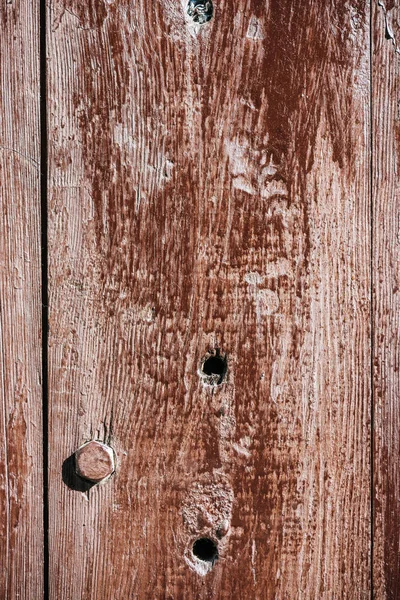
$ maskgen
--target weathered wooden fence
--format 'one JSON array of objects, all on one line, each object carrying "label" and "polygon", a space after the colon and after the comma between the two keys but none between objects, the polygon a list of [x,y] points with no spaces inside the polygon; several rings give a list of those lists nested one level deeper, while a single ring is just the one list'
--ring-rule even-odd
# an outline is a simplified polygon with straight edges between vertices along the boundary
[{"label": "weathered wooden fence", "polygon": [[6,600],[323,600],[400,599],[400,182],[400,4],[398,0],[52,0],[3,0],[0,8],[0,597]]}]

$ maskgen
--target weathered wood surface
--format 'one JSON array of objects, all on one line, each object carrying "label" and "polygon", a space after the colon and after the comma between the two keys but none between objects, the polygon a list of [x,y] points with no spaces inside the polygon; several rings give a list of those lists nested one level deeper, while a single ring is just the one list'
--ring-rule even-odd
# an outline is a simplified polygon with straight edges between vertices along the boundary
[{"label": "weathered wood surface", "polygon": [[[50,303],[49,386],[50,402],[50,597],[66,600],[186,599],[362,599],[370,596],[370,306],[369,93],[369,3],[363,2],[296,0],[215,0],[213,19],[196,31],[179,0],[87,0],[52,0],[48,10],[49,213]],[[83,492],[75,490],[64,462],[83,442],[93,438],[108,442],[117,454],[117,473],[106,483]],[[217,388],[208,387],[198,373],[203,356],[218,347],[228,358],[227,380]],[[218,543],[219,559],[209,571],[192,554],[193,541],[205,535]]]},{"label": "weathered wood surface", "polygon": [[42,403],[41,380],[41,310],[40,182],[39,8],[38,3],[27,0],[0,2],[0,311],[0,597],[7,600],[41,598],[43,593],[43,558]]},{"label": "weathered wood surface", "polygon": [[399,400],[400,385],[399,370],[399,324],[400,312],[399,279],[400,260],[399,213],[400,121],[399,104],[400,82],[399,47],[400,31],[400,2],[391,0],[373,3],[373,71],[372,84],[373,134],[373,221],[374,365],[374,565],[373,565],[375,597],[380,600],[397,600],[400,596],[400,425]]}]

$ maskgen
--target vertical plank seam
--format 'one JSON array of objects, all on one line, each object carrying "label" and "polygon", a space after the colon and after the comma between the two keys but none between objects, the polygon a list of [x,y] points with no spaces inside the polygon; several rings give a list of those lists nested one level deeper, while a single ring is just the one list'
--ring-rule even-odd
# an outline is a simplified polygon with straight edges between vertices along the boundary
[{"label": "vertical plank seam", "polygon": [[374,422],[375,418],[374,405],[374,295],[373,286],[374,282],[373,275],[374,251],[373,196],[373,144],[374,140],[373,133],[373,120],[374,116],[373,107],[373,0],[369,1],[369,38],[370,100],[369,105],[370,119],[370,136],[369,143],[370,159],[369,163],[370,207],[370,333],[371,337],[370,350],[370,388],[371,404],[370,463],[370,473],[371,485],[370,492],[371,496],[370,501],[370,535],[371,539],[370,550],[370,594],[371,600],[374,600]]},{"label": "vertical plank seam", "polygon": [[49,419],[48,412],[48,344],[49,330],[48,307],[48,183],[48,152],[47,129],[47,66],[46,55],[47,51],[46,38],[46,0],[40,0],[40,159],[41,163],[40,180],[41,208],[41,276],[42,298],[42,412],[43,434],[43,530],[44,534],[43,545],[44,558],[43,563],[44,600],[49,600],[49,511],[48,484],[49,478],[48,469],[49,465],[48,428]]}]

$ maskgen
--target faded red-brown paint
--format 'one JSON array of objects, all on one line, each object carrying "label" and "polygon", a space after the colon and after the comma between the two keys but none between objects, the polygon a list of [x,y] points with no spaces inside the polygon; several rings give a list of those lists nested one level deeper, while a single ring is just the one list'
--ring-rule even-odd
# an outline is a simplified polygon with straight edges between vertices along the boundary
[{"label": "faded red-brown paint", "polygon": [[43,459],[41,352],[41,258],[40,146],[39,33],[39,3],[21,0],[0,3],[0,238],[0,598],[43,598],[43,541],[44,537],[43,514]]},{"label": "faded red-brown paint", "polygon": [[[356,231],[369,231],[369,197],[368,76],[369,8],[364,2],[346,3],[225,1],[214,3],[214,18],[195,33],[178,1],[149,3],[57,3],[49,15],[50,265],[51,512],[51,593],[83,598],[208,598],[347,598],[364,597],[370,590],[369,323],[369,236],[360,239]],[[118,476],[86,499],[67,489],[59,479],[60,464],[74,448],[92,435],[103,437],[117,450]],[[203,356],[217,347],[228,356],[227,381],[217,388],[207,386],[198,374]],[[219,559],[209,573],[190,553],[194,540],[204,535],[218,541]],[[83,543],[87,558],[78,571],[74,568]],[[228,532],[220,541],[216,536],[221,521],[228,521]],[[357,439],[347,438],[348,427],[358,431]],[[61,68],[68,56],[71,71]]]},{"label": "faded red-brown paint", "polygon": [[[87,0],[54,0],[47,9],[47,93],[48,169],[48,196],[39,198],[40,157],[39,10],[23,0],[0,4],[0,41],[6,60],[0,60],[0,218],[0,396],[0,598],[41,598],[48,573],[50,598],[69,600],[145,599],[192,600],[396,599],[399,595],[399,448],[397,331],[398,253],[397,175],[399,151],[397,1],[215,0],[212,20],[199,28],[193,25],[180,0]],[[41,274],[40,203],[48,205],[49,313],[49,553],[45,545],[42,469],[43,440],[41,375]],[[87,440],[101,440],[116,450],[116,474],[100,487],[77,480],[73,453]],[[218,351],[227,359],[227,369],[220,386],[201,372],[205,357]],[[194,541],[206,537],[218,545],[218,561],[201,562],[192,553]]]},{"label": "faded red-brown paint", "polygon": [[386,2],[374,5],[372,23],[374,39],[372,71],[372,107],[373,111],[372,150],[373,185],[372,189],[373,225],[373,251],[372,258],[373,280],[373,316],[374,432],[374,526],[373,530],[374,548],[374,578],[376,598],[394,600],[399,597],[400,583],[400,564],[399,495],[400,491],[399,470],[399,452],[400,448],[398,399],[399,381],[398,354],[398,317],[399,313],[398,286],[398,180],[399,150],[400,146],[398,105],[399,73],[398,62],[399,2]]}]

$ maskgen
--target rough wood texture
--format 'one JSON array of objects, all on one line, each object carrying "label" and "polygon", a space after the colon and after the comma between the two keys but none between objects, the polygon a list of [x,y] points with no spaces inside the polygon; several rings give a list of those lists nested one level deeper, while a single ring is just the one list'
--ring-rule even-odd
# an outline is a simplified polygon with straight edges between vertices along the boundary
[{"label": "rough wood texture", "polygon": [[[50,597],[66,600],[112,599],[225,600],[366,599],[370,593],[370,398],[369,4],[363,1],[269,0],[215,0],[213,19],[197,29],[187,18],[181,0],[67,0],[53,0],[48,11],[49,80],[50,406]],[[105,440],[116,450],[118,471],[108,483],[83,492],[67,487],[66,460],[81,443],[93,438]],[[198,373],[204,356],[217,348],[227,355],[228,372],[224,383],[214,388]],[[208,565],[192,556],[192,545],[198,537],[210,537],[218,546],[219,560]]]},{"label": "rough wood texture", "polygon": [[41,371],[41,288],[40,245],[40,184],[39,75],[39,3],[26,0],[0,2],[0,46],[1,50],[0,71],[0,597],[7,600],[41,598],[43,593],[43,543],[42,418]]},{"label": "rough wood texture", "polygon": [[373,117],[373,258],[374,322],[374,500],[374,587],[377,600],[397,600],[400,596],[400,426],[399,400],[400,387],[399,368],[399,329],[400,307],[399,284],[400,260],[399,214],[400,118],[399,106],[400,82],[399,55],[400,21],[400,4],[398,0],[373,3],[373,76],[372,81]]}]

